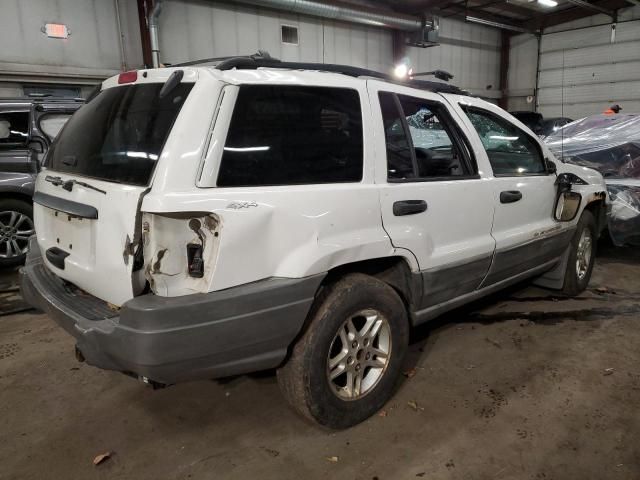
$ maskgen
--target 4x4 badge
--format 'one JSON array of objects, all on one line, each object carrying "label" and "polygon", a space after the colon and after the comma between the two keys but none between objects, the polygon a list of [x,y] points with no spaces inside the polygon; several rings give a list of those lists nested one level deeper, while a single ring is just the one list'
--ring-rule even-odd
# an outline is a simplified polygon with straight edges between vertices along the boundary
[{"label": "4x4 badge", "polygon": [[228,207],[226,208],[233,209],[239,209],[253,207],[257,207],[258,205],[256,202],[252,201],[235,201],[226,206]]}]

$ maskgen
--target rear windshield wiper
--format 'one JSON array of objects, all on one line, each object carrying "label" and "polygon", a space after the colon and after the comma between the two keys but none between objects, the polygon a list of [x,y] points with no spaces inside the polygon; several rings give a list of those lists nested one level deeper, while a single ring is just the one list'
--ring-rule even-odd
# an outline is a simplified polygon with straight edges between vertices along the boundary
[{"label": "rear windshield wiper", "polygon": [[56,186],[62,186],[62,188],[70,192],[73,190],[73,185],[79,185],[92,190],[102,193],[106,195],[107,192],[103,190],[84,182],[73,179],[67,180],[62,180],[62,178],[58,176],[51,176],[47,175],[44,180],[51,183]]},{"label": "rear windshield wiper", "polygon": [[168,95],[181,81],[184,75],[184,70],[177,70],[172,72],[161,89],[158,96],[161,99]]}]

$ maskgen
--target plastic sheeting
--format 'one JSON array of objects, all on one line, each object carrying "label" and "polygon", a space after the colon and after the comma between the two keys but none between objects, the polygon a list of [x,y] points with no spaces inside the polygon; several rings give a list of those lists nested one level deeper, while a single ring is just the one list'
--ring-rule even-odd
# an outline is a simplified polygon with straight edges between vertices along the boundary
[{"label": "plastic sheeting", "polygon": [[608,224],[611,237],[616,245],[631,244],[640,246],[640,115],[625,114],[615,115],[596,115],[573,122],[558,130],[544,140],[555,156],[563,161],[596,169],[605,177],[610,197],[610,208],[608,214]]}]

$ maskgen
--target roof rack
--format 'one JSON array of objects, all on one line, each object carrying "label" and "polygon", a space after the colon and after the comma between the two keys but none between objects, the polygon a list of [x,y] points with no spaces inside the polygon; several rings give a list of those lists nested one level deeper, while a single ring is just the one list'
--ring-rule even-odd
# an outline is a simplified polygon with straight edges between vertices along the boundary
[{"label": "roof rack", "polygon": [[[172,67],[185,66],[217,62],[214,68],[223,71],[234,69],[243,70],[252,70],[260,68],[279,68],[297,70],[315,70],[341,74],[353,77],[365,77],[381,79],[391,83],[439,93],[450,93],[468,95],[470,94],[456,86],[444,83],[432,81],[409,79],[404,81],[383,73],[368,69],[346,65],[319,63],[295,62],[287,62],[271,57],[267,52],[260,50],[257,54],[245,56],[227,57],[222,57],[199,60],[172,65]],[[443,71],[451,78],[454,76]]]},{"label": "roof rack", "polygon": [[322,71],[342,74],[354,77],[368,77],[381,79],[392,83],[430,91],[438,93],[451,93],[468,95],[468,93],[456,86],[434,81],[420,80],[411,79],[403,81],[382,73],[375,71],[358,67],[334,64],[291,62],[283,62],[279,60],[271,58],[257,58],[251,57],[236,57],[225,60],[219,63],[215,68],[219,70],[244,69],[271,68],[283,68],[297,70],[318,70]]}]

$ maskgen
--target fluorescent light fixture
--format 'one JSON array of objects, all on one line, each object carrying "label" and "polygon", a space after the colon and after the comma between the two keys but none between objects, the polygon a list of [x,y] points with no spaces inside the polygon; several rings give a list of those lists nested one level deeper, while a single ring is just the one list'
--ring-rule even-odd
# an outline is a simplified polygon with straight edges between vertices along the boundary
[{"label": "fluorescent light fixture", "polygon": [[550,7],[548,8],[555,7],[558,5],[558,2],[554,0],[537,0],[537,3],[545,7]]},{"label": "fluorescent light fixture", "polygon": [[257,146],[253,147],[224,147],[225,152],[226,151],[239,152],[247,152],[266,151],[270,150],[270,146]]},{"label": "fluorescent light fixture", "polygon": [[465,17],[466,21],[502,29],[525,33],[529,31],[525,28],[514,25],[493,21],[481,18],[468,15]]}]

